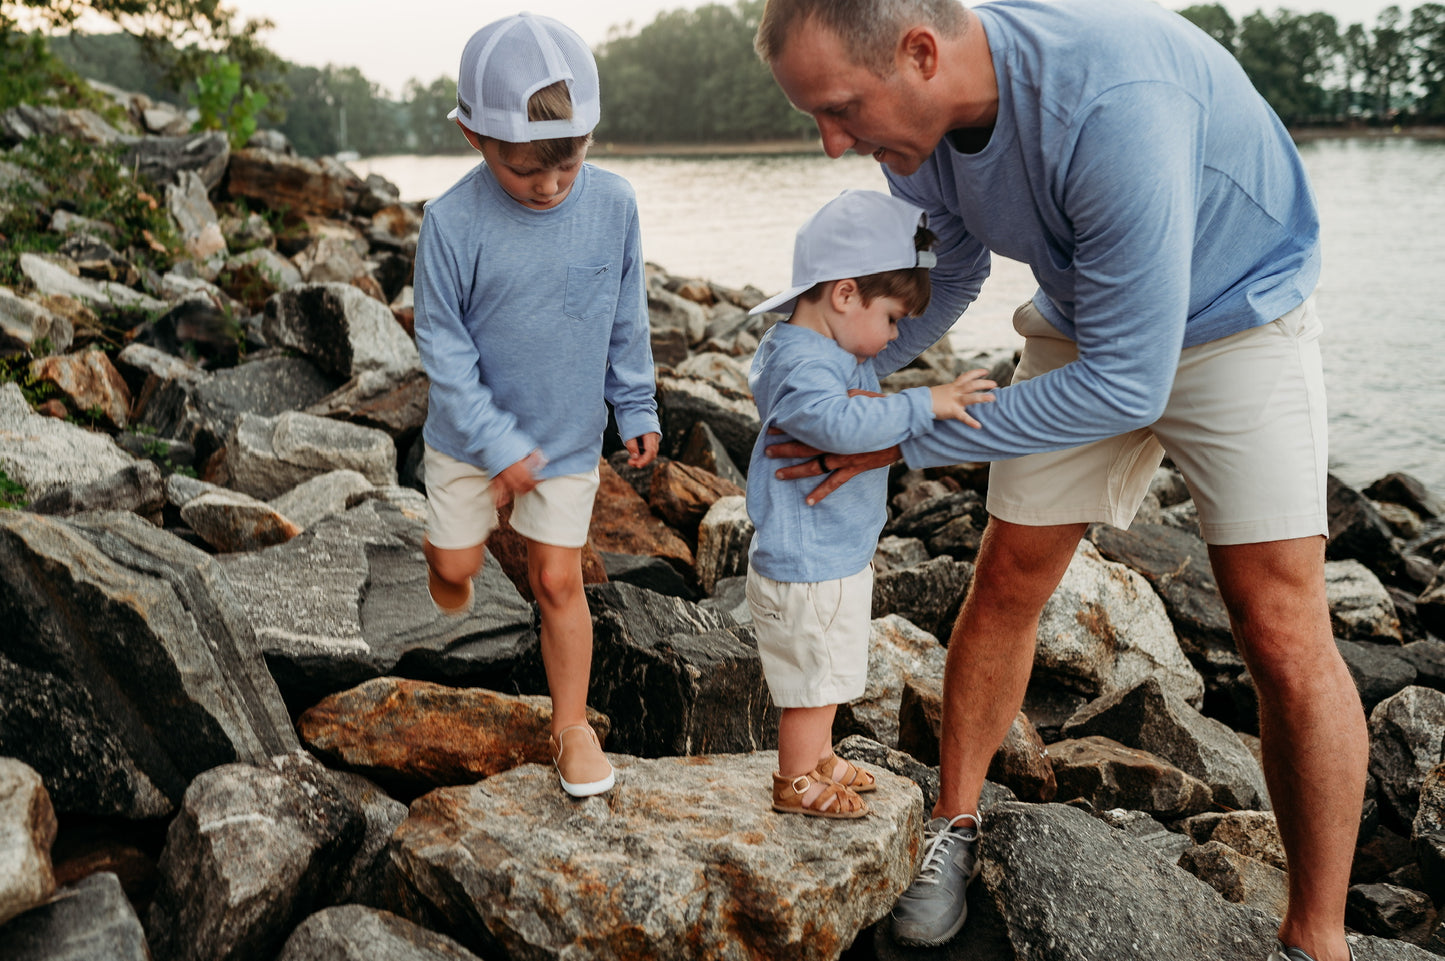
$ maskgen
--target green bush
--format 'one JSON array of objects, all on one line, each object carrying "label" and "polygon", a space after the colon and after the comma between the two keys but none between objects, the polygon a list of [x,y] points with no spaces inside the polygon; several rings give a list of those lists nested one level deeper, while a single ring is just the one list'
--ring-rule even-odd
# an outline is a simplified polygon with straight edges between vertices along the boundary
[{"label": "green bush", "polygon": [[19,179],[0,187],[0,283],[11,287],[23,282],[17,265],[21,252],[49,252],[57,249],[64,239],[48,230],[49,210],[62,205],[80,215],[113,224],[118,233],[117,247],[136,265],[165,272],[184,248],[166,207],[152,194],[150,185],[137,177],[120,161],[124,147],[81,144],[61,137],[36,137],[22,143],[7,155],[6,160],[27,170],[49,191],[44,196],[29,183]]},{"label": "green bush", "polygon": [[23,486],[11,479],[4,470],[0,467],[0,509],[7,509],[25,507],[29,500],[25,497],[26,492]]}]

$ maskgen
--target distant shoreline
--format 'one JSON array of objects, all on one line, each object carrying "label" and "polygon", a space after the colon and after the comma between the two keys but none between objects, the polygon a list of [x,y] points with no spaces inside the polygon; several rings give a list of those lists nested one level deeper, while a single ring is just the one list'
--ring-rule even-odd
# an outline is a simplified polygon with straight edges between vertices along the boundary
[{"label": "distant shoreline", "polygon": [[[634,144],[597,141],[588,151],[591,157],[683,156],[687,157],[812,154],[822,151],[821,142],[814,138],[732,143],[726,142]],[[1288,128],[1290,135],[1297,143],[1326,139],[1351,139],[1392,140],[1396,139],[1445,140],[1445,125],[1384,127],[1304,126]]]}]

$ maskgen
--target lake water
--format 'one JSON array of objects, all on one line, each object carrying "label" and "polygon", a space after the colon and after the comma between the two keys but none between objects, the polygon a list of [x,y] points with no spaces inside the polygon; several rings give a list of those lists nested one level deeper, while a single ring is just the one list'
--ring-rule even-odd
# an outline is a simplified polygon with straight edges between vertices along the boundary
[{"label": "lake water", "polygon": [[[1319,200],[1324,238],[1324,269],[1317,297],[1325,328],[1323,347],[1330,406],[1331,469],[1346,482],[1360,487],[1391,470],[1408,471],[1445,497],[1445,367],[1434,351],[1445,315],[1445,142],[1349,139],[1308,142],[1300,148]],[[673,274],[710,279],[729,286],[753,285],[770,293],[789,284],[793,234],[803,219],[846,187],[886,189],[880,169],[871,158],[851,156],[831,161],[820,154],[706,157],[602,157],[594,162],[627,178],[637,191],[645,257]],[[1013,309],[1032,294],[1035,285],[1026,266],[995,257],[993,274],[952,333],[955,348],[965,352],[1011,347],[1019,342],[1010,325]],[[375,172],[398,185],[405,200],[424,200],[442,192],[475,162],[471,157],[374,157],[350,164],[362,176]]]}]

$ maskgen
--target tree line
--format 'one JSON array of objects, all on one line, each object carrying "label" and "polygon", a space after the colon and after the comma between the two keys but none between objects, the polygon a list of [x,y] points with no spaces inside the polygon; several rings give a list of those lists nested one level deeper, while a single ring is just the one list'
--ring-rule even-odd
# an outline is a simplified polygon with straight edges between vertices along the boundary
[{"label": "tree line", "polygon": [[[238,22],[215,0],[161,0],[141,25],[125,21],[134,0],[78,0],[66,5],[41,4],[41,0],[0,0],[0,50],[5,84],[15,87],[15,59],[39,42],[37,33],[22,33],[17,8],[90,9],[111,16],[124,32],[88,35],[60,31],[71,23],[52,13],[48,42],[53,55],[83,76],[167,100],[198,103],[198,93],[245,92],[262,125],[278,128],[304,155],[465,152],[465,142],[443,118],[454,102],[455,78],[443,75],[429,82],[412,79],[395,99],[355,67],[308,67],[284,62],[264,46],[265,21]],[[1397,6],[1386,7],[1372,24],[1341,25],[1330,14],[1256,11],[1237,21],[1219,3],[1193,5],[1179,11],[1235,55],[1257,88],[1287,124],[1445,123],[1445,4],[1425,3],[1406,13]],[[597,141],[641,144],[762,141],[813,137],[812,121],[792,110],[751,47],[765,0],[738,0],[664,12],[639,29],[615,27],[596,51],[604,101]],[[219,63],[241,78],[227,86],[216,81]]]}]

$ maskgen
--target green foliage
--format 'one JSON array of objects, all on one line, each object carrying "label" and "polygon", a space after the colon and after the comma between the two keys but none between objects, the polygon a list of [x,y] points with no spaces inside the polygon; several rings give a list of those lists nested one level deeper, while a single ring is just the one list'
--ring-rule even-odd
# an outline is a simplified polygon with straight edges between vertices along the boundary
[{"label": "green foliage", "polygon": [[61,205],[81,215],[111,224],[118,232],[117,246],[137,265],[163,271],[170,267],[184,248],[166,209],[119,159],[124,147],[81,144],[59,137],[35,137],[22,143],[8,154],[6,160],[28,171],[45,189],[45,195],[22,178],[0,187],[0,284],[12,286],[24,284],[17,265],[20,253],[55,251],[63,239],[48,229],[48,210]]},{"label": "green foliage", "polygon": [[1222,45],[1227,50],[1235,54],[1238,28],[1234,20],[1225,8],[1219,3],[1192,5],[1179,11],[1180,15],[1189,20]]},{"label": "green foliage", "polygon": [[0,357],[0,383],[14,383],[19,387],[28,404],[32,407],[36,407],[43,402],[56,396],[57,390],[52,383],[35,378],[31,372],[29,360],[24,357]]},{"label": "green foliage", "polygon": [[810,136],[814,130],[810,119],[794,111],[753,49],[753,38],[762,12],[763,0],[741,0],[731,7],[715,4],[663,13],[634,35],[613,37],[597,53],[603,103],[597,139],[641,143],[717,141],[742,141]]},{"label": "green foliage", "polygon": [[3,468],[0,468],[0,509],[10,509],[24,507],[28,502],[25,489],[22,485],[10,478]]},{"label": "green foliage", "polygon": [[191,101],[200,113],[193,130],[222,130],[227,133],[233,148],[242,148],[256,130],[260,113],[270,103],[267,95],[243,81],[241,65],[225,57],[216,57],[206,71],[195,78],[195,90]]}]

